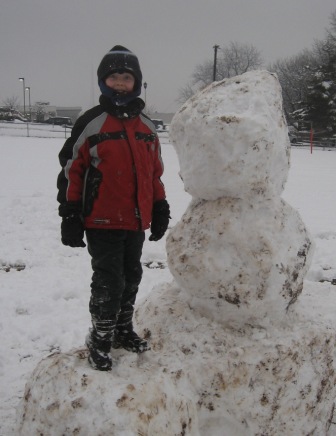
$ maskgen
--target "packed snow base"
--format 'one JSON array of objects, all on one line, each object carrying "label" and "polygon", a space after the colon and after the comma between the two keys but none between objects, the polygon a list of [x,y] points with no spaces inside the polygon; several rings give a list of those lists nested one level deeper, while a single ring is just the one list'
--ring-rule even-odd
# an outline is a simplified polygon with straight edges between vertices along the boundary
[{"label": "packed snow base", "polygon": [[263,328],[247,326],[238,330],[226,328],[190,308],[187,293],[167,283],[154,290],[137,312],[137,325],[140,332],[150,334],[152,351],[139,355],[119,350],[113,350],[114,368],[108,374],[95,371],[88,366],[86,349],[55,354],[43,360],[37,367],[27,384],[20,410],[22,423],[19,434],[74,435],[89,436],[93,434],[127,436],[145,435],[156,436],[190,435],[199,436],[301,435],[312,434],[324,435],[330,424],[332,396],[335,392],[335,377],[332,358],[336,341],[333,332],[301,316],[289,323],[287,329]]},{"label": "packed snow base", "polygon": [[[194,197],[184,216],[167,238],[169,266],[178,284],[159,285],[138,308],[136,318],[138,330],[151,339],[152,351],[139,356],[121,350],[113,351],[114,366],[111,374],[98,373],[88,367],[85,349],[49,356],[38,365],[27,385],[19,416],[21,434],[171,435],[208,435],[232,435],[325,434],[330,426],[335,395],[335,377],[333,363],[334,337],[328,323],[315,323],[300,311],[300,301],[294,305],[302,289],[302,282],[309,265],[311,254],[309,236],[300,218],[280,197],[288,173],[288,147],[286,128],[282,118],[278,83],[273,76],[264,72],[247,75],[214,85],[186,104],[176,116],[172,128],[172,135],[178,154],[186,189]],[[248,147],[241,155],[232,156],[233,147],[226,152],[217,130],[218,123],[207,123],[217,127],[206,131],[209,139],[214,138],[214,157],[218,150],[218,168],[214,158],[208,166],[206,156],[203,171],[217,175],[214,180],[209,177],[203,191],[195,188],[198,174],[191,171],[185,175],[183,168],[193,168],[191,154],[201,161],[198,151],[199,145],[206,151],[206,143],[200,133],[186,154],[179,155],[179,142],[186,141],[178,118],[184,116],[196,125],[201,119],[187,113],[198,105],[208,109],[200,113],[203,118],[215,107],[222,112],[221,119],[244,119],[236,129],[256,147],[257,154]],[[221,275],[222,265],[241,288],[226,290],[226,275]],[[258,102],[247,107],[242,99],[233,113],[237,83],[247,102]],[[221,170],[227,154],[230,192],[222,191],[227,173]],[[264,133],[273,131],[273,119],[280,121],[278,134],[270,138]],[[250,293],[243,282],[248,276],[254,282]],[[227,95],[225,100],[214,98],[222,87]],[[223,139],[230,123],[224,122],[221,127]],[[238,170],[243,157],[246,179]],[[259,157],[264,163],[249,169]],[[276,109],[273,117],[264,116],[272,111],[272,101]],[[256,169],[264,171],[263,176],[254,176]],[[239,251],[234,242],[240,233]],[[262,236],[262,218],[267,232]],[[233,173],[238,174],[236,187]],[[196,237],[203,228],[202,238]],[[215,283],[211,283],[211,276],[216,277]],[[252,223],[256,215],[260,221]],[[260,94],[270,98],[259,99]]]}]

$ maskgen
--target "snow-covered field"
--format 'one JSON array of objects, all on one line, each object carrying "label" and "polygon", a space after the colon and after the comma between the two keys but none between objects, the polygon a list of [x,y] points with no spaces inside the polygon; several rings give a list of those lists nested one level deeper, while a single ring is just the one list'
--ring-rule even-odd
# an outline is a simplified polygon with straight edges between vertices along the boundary
[{"label": "snow-covered field", "polygon": [[[17,137],[14,130],[8,130],[0,135],[0,144],[2,168],[0,175],[1,219],[0,279],[0,320],[1,342],[0,375],[0,436],[12,435],[15,421],[15,409],[23,395],[25,384],[31,373],[42,358],[57,350],[64,352],[82,346],[90,323],[88,308],[91,275],[90,260],[86,249],[74,249],[62,246],[60,239],[60,219],[57,214],[56,189],[56,178],[60,168],[57,156],[65,137],[53,138]],[[336,203],[336,154],[334,150],[314,150],[311,155],[309,148],[292,148],[290,175],[283,196],[298,211],[311,233],[316,245],[313,261],[305,282],[304,293],[324,292],[324,301],[320,302],[318,316],[322,316],[335,326],[336,288],[332,283],[336,276],[336,225],[335,221]],[[190,200],[178,175],[179,168],[176,154],[165,133],[161,137],[163,159],[165,164],[164,182],[171,207],[171,227],[179,220]],[[158,283],[170,282],[172,277],[167,267],[165,241],[149,242],[147,237],[143,253],[144,275],[139,294],[138,302],[144,299]],[[336,434],[336,425],[332,425],[329,434]]]}]

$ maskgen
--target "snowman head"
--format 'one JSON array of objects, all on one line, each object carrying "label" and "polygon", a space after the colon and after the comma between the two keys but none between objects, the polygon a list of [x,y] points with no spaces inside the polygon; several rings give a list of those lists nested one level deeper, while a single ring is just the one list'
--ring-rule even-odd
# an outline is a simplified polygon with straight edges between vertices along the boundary
[{"label": "snowman head", "polygon": [[180,165],[180,172],[186,191],[194,197],[210,200],[226,197],[241,198],[255,196],[271,197],[280,195],[284,188],[289,168],[289,154],[290,146],[287,127],[282,108],[281,88],[276,76],[266,71],[252,71],[236,77],[213,83],[190,99],[186,103],[174,117],[170,129],[170,136],[178,154]]}]

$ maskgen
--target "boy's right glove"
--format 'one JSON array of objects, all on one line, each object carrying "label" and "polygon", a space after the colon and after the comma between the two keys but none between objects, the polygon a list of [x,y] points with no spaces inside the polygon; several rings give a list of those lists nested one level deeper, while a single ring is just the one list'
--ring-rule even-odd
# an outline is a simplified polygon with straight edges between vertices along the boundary
[{"label": "boy's right glove", "polygon": [[164,199],[158,201],[154,203],[153,207],[152,216],[152,221],[150,229],[151,230],[151,234],[149,238],[150,241],[157,241],[161,239],[164,235],[168,227],[170,216],[170,210],[168,202]]},{"label": "boy's right glove", "polygon": [[84,236],[84,227],[81,218],[77,215],[73,215],[62,218],[61,229],[61,240],[64,245],[72,247],[85,247],[86,245],[83,240]]},{"label": "boy's right glove", "polygon": [[86,245],[83,240],[84,236],[84,226],[80,216],[81,210],[81,202],[64,202],[59,207],[59,214],[62,218],[61,229],[61,240],[64,245],[72,247],[85,247]]}]

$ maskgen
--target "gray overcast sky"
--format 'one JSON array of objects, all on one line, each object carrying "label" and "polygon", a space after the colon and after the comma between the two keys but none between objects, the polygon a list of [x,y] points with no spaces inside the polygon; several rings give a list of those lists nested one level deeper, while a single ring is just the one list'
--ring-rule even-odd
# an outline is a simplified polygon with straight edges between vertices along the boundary
[{"label": "gray overcast sky", "polygon": [[180,106],[176,102],[178,90],[190,81],[190,77],[196,65],[213,58],[213,44],[225,45],[231,41],[252,44],[261,51],[266,64],[275,60],[297,54],[304,48],[311,48],[315,39],[323,39],[332,12],[336,10],[335,0],[0,0],[0,104],[8,97],[19,96],[21,105],[23,100],[22,82],[17,81],[19,77],[24,77],[26,86],[30,86],[32,103],[41,100],[60,106],[81,106],[86,109],[97,103],[99,91],[96,79],[96,70],[103,55],[116,44],[124,45],[138,55],[144,79],[148,84],[147,93],[147,104],[163,112],[174,112]]}]

